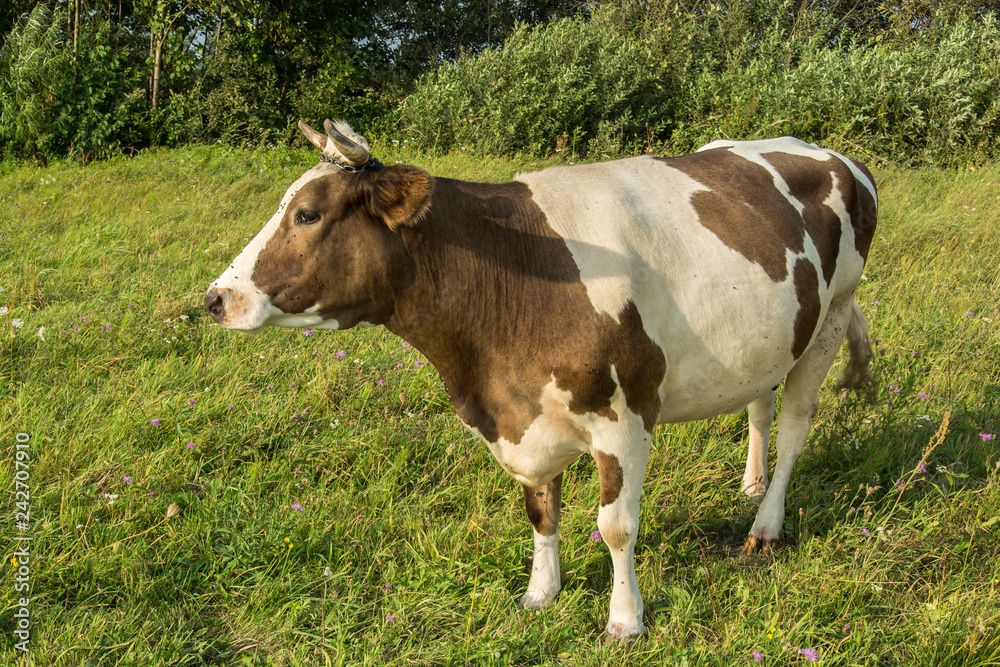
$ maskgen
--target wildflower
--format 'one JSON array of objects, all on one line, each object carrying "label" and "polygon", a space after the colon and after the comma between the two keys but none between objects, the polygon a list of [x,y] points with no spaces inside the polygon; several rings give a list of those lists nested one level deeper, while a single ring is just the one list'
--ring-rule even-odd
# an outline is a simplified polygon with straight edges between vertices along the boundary
[{"label": "wildflower", "polygon": [[975,316],[973,312],[971,311],[966,311],[965,315],[969,317],[973,317]]},{"label": "wildflower", "polygon": [[5,306],[1,307],[0,308],[0,315],[2,315],[7,314],[8,310],[9,309]]},{"label": "wildflower", "polygon": [[595,530],[590,534],[590,539],[596,544],[600,543],[602,539],[601,534],[599,530]]},{"label": "wildflower", "polygon": [[753,658],[754,662],[762,662],[764,657],[762,652],[759,650],[754,650],[753,653]]},{"label": "wildflower", "polygon": [[158,418],[154,418],[150,420],[150,423],[154,426],[155,426],[159,425],[160,421]]},{"label": "wildflower", "polygon": [[861,531],[864,537],[870,537],[870,531],[866,528],[862,527]]},{"label": "wildflower", "polygon": [[409,348],[410,346],[411,345],[407,342],[405,341],[404,340],[402,344],[404,348]]},{"label": "wildflower", "polygon": [[43,326],[38,329],[36,336],[37,335],[44,343],[45,341],[45,327]]},{"label": "wildflower", "polygon": [[979,433],[979,436],[983,442],[985,442],[990,441],[994,439],[994,434],[990,433]]},{"label": "wildflower", "polygon": [[22,328],[24,323],[23,320],[17,319],[13,319],[12,322],[13,327],[18,329]]},{"label": "wildflower", "polygon": [[189,450],[193,450],[195,445],[194,444],[193,442],[189,442],[188,444],[187,442],[186,448]]},{"label": "wildflower", "polygon": [[295,413],[293,416],[293,418],[297,420],[300,419],[300,415],[299,413]]},{"label": "wildflower", "polygon": [[391,583],[386,583],[385,585],[385,589],[387,592],[391,590]]},{"label": "wildflower", "polygon": [[302,333],[306,336],[310,336],[314,335],[312,330],[308,329],[304,329]]},{"label": "wildflower", "polygon": [[918,392],[918,397],[923,400],[927,400],[929,398],[928,394],[924,393],[925,392],[920,392],[919,394]]},{"label": "wildflower", "polygon": [[272,384],[267,386],[268,390],[274,390],[274,385]]},{"label": "wildflower", "polygon": [[295,503],[291,505],[291,509],[298,511],[303,511],[303,507],[300,503]]},{"label": "wildflower", "polygon": [[386,616],[386,621],[391,624],[395,622],[396,618],[393,614],[389,613]]},{"label": "wildflower", "polygon": [[156,494],[154,491],[150,491],[149,494],[150,499],[151,499],[155,498]]},{"label": "wildflower", "polygon": [[339,350],[334,356],[338,359],[344,359],[347,353],[343,350]]},{"label": "wildflower", "polygon": [[901,477],[895,481],[895,485],[898,490],[902,490],[902,486],[903,486]]},{"label": "wildflower", "polygon": [[892,392],[894,393],[898,393],[900,392],[900,388],[891,385],[887,388]]},{"label": "wildflower", "polygon": [[917,469],[921,474],[925,474],[927,473],[927,469],[924,462],[921,460],[918,464]]},{"label": "wildflower", "polygon": [[131,484],[133,481],[133,477],[127,475],[123,477],[123,482],[126,484]]},{"label": "wildflower", "polygon": [[385,387],[386,385],[385,381],[383,379],[379,379],[378,378],[377,383],[380,387]]},{"label": "wildflower", "polygon": [[196,405],[197,403],[196,399],[192,398],[188,400],[189,401],[191,405]]},{"label": "wildflower", "polygon": [[807,661],[814,662],[818,661],[818,650],[810,648],[805,649],[800,649],[799,651],[800,655],[804,657]]},{"label": "wildflower", "polygon": [[418,360],[415,360],[414,362],[414,366],[418,368],[422,367],[423,364]]}]

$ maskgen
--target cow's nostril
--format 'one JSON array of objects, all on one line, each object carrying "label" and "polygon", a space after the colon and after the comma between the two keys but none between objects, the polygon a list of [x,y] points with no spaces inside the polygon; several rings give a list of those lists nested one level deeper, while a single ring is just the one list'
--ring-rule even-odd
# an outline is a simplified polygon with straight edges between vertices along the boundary
[{"label": "cow's nostril", "polygon": [[223,318],[225,308],[223,296],[213,288],[208,291],[205,298],[205,308],[214,320],[219,321]]}]

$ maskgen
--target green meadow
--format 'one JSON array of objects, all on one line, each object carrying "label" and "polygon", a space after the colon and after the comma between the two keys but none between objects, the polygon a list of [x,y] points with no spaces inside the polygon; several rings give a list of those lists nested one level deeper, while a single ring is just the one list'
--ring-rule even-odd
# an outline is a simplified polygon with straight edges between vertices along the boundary
[{"label": "green meadow", "polygon": [[[84,166],[71,162],[0,169],[0,513],[5,558],[0,565],[0,663],[14,665],[585,665],[650,664],[999,665],[1000,657],[1000,165],[949,171],[876,166],[881,202],[879,227],[858,297],[875,338],[874,381],[867,395],[842,395],[835,389],[841,357],[827,381],[813,430],[789,488],[784,544],[772,558],[745,557],[738,553],[756,511],[739,493],[748,435],[745,414],[658,428],[647,475],[636,561],[650,637],[627,645],[608,641],[604,632],[610,589],[610,556],[595,536],[599,489],[594,462],[584,456],[564,476],[561,539],[563,591],[549,610],[525,613],[516,606],[530,572],[531,536],[520,489],[455,417],[440,379],[420,354],[381,328],[339,332],[268,329],[252,337],[224,331],[203,313],[204,290],[272,214],[286,186],[316,161],[315,151],[239,150],[219,146],[163,150]],[[384,140],[373,149],[385,161],[411,161],[438,175],[495,182],[552,162],[409,153]],[[18,576],[30,584],[30,654],[16,650],[19,603]],[[26,543],[30,550],[26,576],[13,555]]]}]

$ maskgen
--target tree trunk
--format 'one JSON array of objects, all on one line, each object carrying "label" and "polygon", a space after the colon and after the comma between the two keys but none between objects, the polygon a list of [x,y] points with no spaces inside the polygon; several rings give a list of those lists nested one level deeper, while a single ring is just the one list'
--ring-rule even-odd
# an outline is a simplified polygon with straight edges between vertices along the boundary
[{"label": "tree trunk", "polygon": [[166,37],[166,30],[156,39],[154,59],[154,66],[151,99],[151,108],[156,111],[158,104],[159,90],[162,61],[162,47]]}]

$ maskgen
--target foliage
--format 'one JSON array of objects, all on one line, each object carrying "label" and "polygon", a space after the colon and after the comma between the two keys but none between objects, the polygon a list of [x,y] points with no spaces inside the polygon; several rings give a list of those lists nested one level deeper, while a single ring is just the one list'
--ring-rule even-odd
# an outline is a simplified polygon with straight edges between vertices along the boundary
[{"label": "foliage", "polygon": [[760,0],[724,8],[713,4],[698,12],[652,13],[628,4],[600,7],[589,22],[567,19],[536,27],[520,26],[502,47],[467,55],[421,79],[402,107],[402,126],[419,145],[446,150],[460,145],[484,153],[550,153],[563,132],[572,137],[571,149],[582,155],[614,155],[652,148],[685,153],[715,138],[750,139],[784,133],[838,147],[852,145],[869,154],[904,163],[949,165],[991,159],[1000,152],[1000,27],[994,14],[945,20],[942,14],[904,41],[882,34],[864,39],[846,29],[843,18],[816,10],[796,11],[788,0]]},{"label": "foliage", "polygon": [[[545,153],[556,150],[561,135],[566,148],[580,152],[621,149],[623,141],[642,142],[648,135],[659,136],[665,131],[673,108],[667,90],[671,88],[674,61],[661,56],[674,50],[657,51],[638,40],[630,40],[609,19],[608,13],[597,13],[590,22],[567,18],[536,27],[520,24],[501,48],[491,48],[476,56],[466,55],[453,64],[446,64],[418,82],[417,90],[404,101],[401,111],[403,128],[418,144],[443,150],[468,146],[486,154]],[[667,39],[677,38],[676,32],[670,31]]]},{"label": "foliage", "polygon": [[[757,650],[768,664],[805,664],[808,648],[826,665],[992,665],[1000,654],[1000,425],[997,198],[1000,169],[875,169],[882,205],[878,232],[858,295],[876,338],[877,402],[866,404],[827,389],[821,395],[815,426],[789,485],[784,542],[773,559],[739,557],[736,552],[755,515],[739,491],[746,450],[747,418],[738,414],[657,429],[643,497],[636,565],[651,637],[625,646],[604,639],[611,571],[607,545],[593,542],[600,488],[592,459],[583,456],[564,474],[561,542],[564,589],[551,609],[533,614],[516,608],[530,573],[531,533],[521,490],[456,418],[442,383],[416,352],[379,327],[332,333],[273,329],[245,337],[211,324],[201,304],[205,288],[273,213],[286,186],[316,161],[315,150],[203,147],[153,151],[86,165],[60,159],[44,169],[29,165],[0,176],[0,306],[0,487],[0,514],[15,518],[15,434],[29,434],[31,648],[35,665],[315,665],[752,664]],[[416,161],[436,174],[496,182],[538,165],[522,160],[475,161],[466,153],[423,157],[387,142],[372,147],[385,161]],[[0,663],[14,664],[15,573],[7,558],[0,595]]]}]

